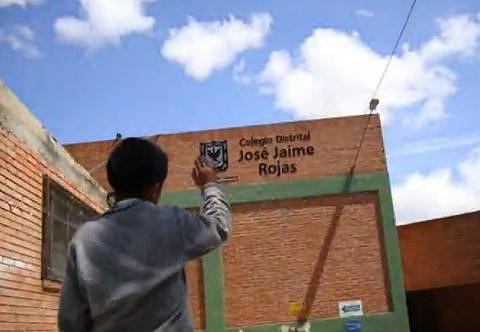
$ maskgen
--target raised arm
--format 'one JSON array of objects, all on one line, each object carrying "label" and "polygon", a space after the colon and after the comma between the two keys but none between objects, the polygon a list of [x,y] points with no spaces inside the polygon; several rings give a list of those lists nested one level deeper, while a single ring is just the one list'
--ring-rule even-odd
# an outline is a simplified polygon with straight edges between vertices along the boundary
[{"label": "raised arm", "polygon": [[199,158],[195,162],[195,167],[192,172],[192,178],[196,184],[201,190],[203,201],[200,213],[196,214],[185,211],[180,212],[180,219],[183,239],[185,247],[185,252],[188,259],[194,259],[217,247],[227,239],[232,230],[232,219],[228,199],[216,183],[217,175],[215,171],[211,166],[206,159]]}]

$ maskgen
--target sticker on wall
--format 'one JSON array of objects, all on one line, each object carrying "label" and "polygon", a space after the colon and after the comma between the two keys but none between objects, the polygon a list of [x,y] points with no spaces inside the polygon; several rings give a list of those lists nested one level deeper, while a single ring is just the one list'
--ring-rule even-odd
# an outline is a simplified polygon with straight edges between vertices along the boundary
[{"label": "sticker on wall", "polygon": [[200,155],[209,158],[213,162],[214,166],[217,171],[223,171],[227,170],[228,166],[228,151],[227,140],[217,141],[200,142]]},{"label": "sticker on wall", "polygon": [[345,332],[362,332],[363,330],[363,323],[360,321],[347,321],[345,324]]},{"label": "sticker on wall", "polygon": [[297,316],[303,312],[304,310],[304,305],[301,303],[294,302],[290,304],[289,307],[288,311],[291,316]]},{"label": "sticker on wall", "polygon": [[339,302],[338,306],[339,310],[339,316],[343,318],[348,317],[363,316],[363,310],[362,301],[360,300],[356,300],[352,301],[345,301]]}]

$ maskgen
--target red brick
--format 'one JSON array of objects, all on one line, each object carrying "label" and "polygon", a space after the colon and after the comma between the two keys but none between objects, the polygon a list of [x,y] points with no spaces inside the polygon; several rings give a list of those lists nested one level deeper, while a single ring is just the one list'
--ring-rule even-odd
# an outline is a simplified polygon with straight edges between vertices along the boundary
[{"label": "red brick", "polygon": [[438,288],[459,285],[480,283],[480,267],[479,263],[480,251],[480,211],[471,213],[402,226],[398,228],[404,273],[405,286],[408,291]]},{"label": "red brick", "polygon": [[336,206],[345,205],[325,265],[325,269],[318,285],[317,295],[312,307],[311,319],[329,318],[338,316],[338,302],[343,300],[362,299],[366,313],[376,313],[389,311],[388,293],[384,276],[383,252],[379,234],[380,230],[377,218],[377,198],[375,194],[366,193],[353,195],[324,197],[305,200],[292,200],[253,204],[245,204],[234,206],[235,231],[231,240],[223,251],[226,287],[227,319],[229,327],[251,326],[292,320],[296,318],[289,315],[289,304],[294,303],[303,303],[318,255],[328,228],[332,221]]},{"label": "red brick", "polygon": [[[358,143],[366,122],[366,116],[350,117],[249,127],[236,128],[166,135],[160,135],[156,141],[166,150],[170,160],[170,172],[165,187],[165,191],[177,191],[195,188],[190,176],[192,164],[199,152],[199,143],[203,141],[218,140],[228,140],[229,154],[229,169],[223,175],[239,176],[238,184],[271,182],[282,180],[304,179],[315,178],[348,173],[358,148]],[[280,134],[293,134],[311,131],[311,141],[304,143],[315,146],[315,153],[313,158],[293,159],[285,159],[289,162],[297,162],[299,166],[299,172],[278,178],[274,176],[262,177],[258,175],[258,166],[254,163],[237,163],[240,148],[239,143],[240,138],[273,136]],[[357,173],[386,171],[386,163],[379,119],[376,115],[371,118],[356,170]],[[88,170],[106,161],[115,141],[96,142],[72,144],[65,146],[73,157]],[[110,190],[106,175],[106,169],[103,165],[92,174],[106,189]],[[295,142],[290,144],[295,147],[300,144]],[[245,151],[251,151],[251,148],[244,148]],[[277,144],[284,147],[289,144]]]},{"label": "red brick", "polygon": [[[293,302],[302,302],[315,260],[336,207],[341,203],[345,205],[313,306],[312,318],[336,317],[338,300],[362,298],[367,314],[389,310],[378,216],[377,198],[373,193],[313,199],[238,205],[234,207],[235,233],[223,251],[224,259],[227,321],[229,326],[254,325],[295,319],[288,314],[288,305]],[[258,183],[315,178],[348,173],[365,123],[365,116],[326,120],[159,136],[158,141],[170,155],[170,174],[164,190],[177,191],[195,188],[189,176],[193,160],[198,155],[199,142],[217,139],[229,139],[230,167],[224,175],[238,176],[238,184]],[[42,176],[46,173],[99,212],[102,208],[67,180],[52,166],[22,144],[16,137],[1,128],[0,159],[0,204],[5,199],[10,202],[0,205],[1,254],[12,259],[0,264],[0,291],[5,295],[0,300],[0,330],[56,330],[51,310],[55,310],[58,302],[57,296],[44,292],[40,279]],[[238,140],[243,137],[296,133],[311,130],[312,140],[306,144],[315,146],[315,157],[286,161],[298,163],[299,172],[279,177],[259,175],[256,163],[242,164],[237,162],[239,151]],[[379,121],[374,115],[369,127],[356,169],[357,173],[385,171],[386,167]],[[187,265],[188,292],[196,328],[205,328],[205,313],[202,263],[198,260]],[[69,145],[67,149],[88,170],[105,161],[114,145],[113,141]],[[108,189],[104,165],[91,174]],[[23,261],[28,265],[24,269],[11,265],[13,259]],[[49,316],[35,310],[29,316],[27,308],[50,310]],[[44,317],[48,317],[45,322],[38,319]]]},{"label": "red brick", "polygon": [[0,331],[56,331],[56,311],[58,307],[58,294],[53,294],[44,290],[41,278],[42,197],[43,193],[42,176],[46,174],[52,176],[62,185],[97,211],[102,211],[102,207],[65,179],[54,166],[48,165],[34,151],[30,151],[15,137],[0,127],[0,295]]}]

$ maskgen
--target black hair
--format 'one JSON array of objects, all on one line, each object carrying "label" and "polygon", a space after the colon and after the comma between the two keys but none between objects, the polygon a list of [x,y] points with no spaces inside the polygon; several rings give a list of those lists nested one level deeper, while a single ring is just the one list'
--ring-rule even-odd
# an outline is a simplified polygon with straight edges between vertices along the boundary
[{"label": "black hair", "polygon": [[130,198],[134,197],[141,198],[147,186],[157,183],[163,183],[167,176],[168,172],[168,158],[166,154],[157,144],[145,139],[132,137],[121,140],[111,153],[107,163],[107,171],[108,181],[110,185],[114,190],[114,195],[117,199],[122,198]]}]

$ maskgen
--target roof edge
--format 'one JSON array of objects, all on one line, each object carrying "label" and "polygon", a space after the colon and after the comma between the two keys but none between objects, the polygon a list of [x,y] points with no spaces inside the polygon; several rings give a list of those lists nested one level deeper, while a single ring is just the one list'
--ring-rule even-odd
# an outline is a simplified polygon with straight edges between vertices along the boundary
[{"label": "roof edge", "polygon": [[[166,133],[149,134],[139,137],[161,137],[176,136],[198,134],[213,132],[218,132],[234,130],[260,128],[258,127],[279,126],[297,124],[306,124],[311,122],[349,120],[365,118],[375,118],[381,126],[380,115],[376,112],[371,114],[359,114],[353,115],[318,118],[307,119],[276,122],[270,122],[262,124],[258,124],[242,126],[230,126],[219,128],[213,128],[197,130],[191,130]],[[104,139],[88,141],[66,143],[64,146],[71,147],[78,145],[104,143],[115,141],[115,137],[111,139]]]},{"label": "roof edge", "polygon": [[397,228],[406,228],[413,227],[430,223],[435,223],[450,222],[455,219],[459,218],[468,217],[472,215],[477,215],[477,213],[480,217],[480,210],[475,210],[471,211],[466,211],[462,213],[451,215],[430,219],[415,221],[398,225],[397,224]]},{"label": "roof edge", "polygon": [[88,195],[100,205],[105,207],[105,202],[106,192],[94,178],[78,163],[74,159],[56,140],[46,129],[41,123],[5,84],[1,79],[0,82],[0,125],[17,137],[33,151],[41,156],[48,163],[56,167],[65,177],[79,188],[83,193]]}]

